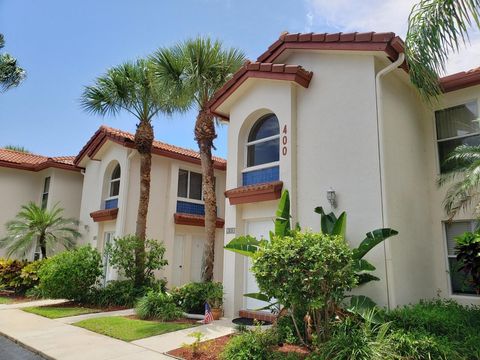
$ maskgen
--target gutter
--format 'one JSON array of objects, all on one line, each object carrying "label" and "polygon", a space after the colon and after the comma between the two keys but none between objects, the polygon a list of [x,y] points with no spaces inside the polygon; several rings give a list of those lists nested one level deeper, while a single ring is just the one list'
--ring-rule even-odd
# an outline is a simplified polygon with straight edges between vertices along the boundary
[{"label": "gutter", "polygon": [[[380,174],[380,192],[381,210],[382,226],[384,229],[387,225],[388,213],[387,203],[385,197],[386,192],[385,177],[385,142],[383,137],[384,129],[383,104],[383,92],[381,78],[401,66],[405,60],[405,53],[400,52],[396,61],[379,71],[375,78],[376,107],[377,113],[377,128],[378,150],[378,155]],[[390,309],[391,307],[390,291],[388,273],[388,267],[387,254],[389,259],[392,257],[386,243],[388,239],[383,242],[383,244],[385,267],[385,273],[387,296],[387,308]]]}]

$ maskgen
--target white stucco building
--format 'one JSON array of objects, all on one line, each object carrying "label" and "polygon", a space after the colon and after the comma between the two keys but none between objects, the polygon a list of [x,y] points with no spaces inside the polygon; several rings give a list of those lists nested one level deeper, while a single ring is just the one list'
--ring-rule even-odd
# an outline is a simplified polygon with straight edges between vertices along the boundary
[{"label": "white stucco building", "polygon": [[[167,278],[170,286],[177,286],[192,281],[200,281],[205,238],[204,223],[204,204],[202,198],[202,180],[200,158],[197,152],[155,141],[153,145],[150,198],[147,222],[147,237],[165,242],[166,250],[165,256],[169,263],[158,276]],[[74,163],[83,169],[84,180],[80,206],[80,214],[82,241],[91,244],[102,253],[106,243],[114,238],[135,233],[140,187],[140,159],[134,147],[134,134],[102,126],[92,137],[76,157]],[[223,254],[224,196],[226,161],[219,158],[214,159],[218,211],[214,276],[215,281],[222,281],[223,263]],[[105,264],[107,281],[118,276]]]},{"label": "white stucco building", "polygon": [[[392,33],[282,34],[256,62],[248,63],[218,92],[210,103],[210,111],[229,125],[226,189],[225,244],[236,236],[247,234],[268,238],[282,188],[290,191],[293,222],[298,222],[305,228],[320,229],[320,218],[313,210],[317,205],[330,209],[326,191],[334,189],[338,205],[334,212],[346,211],[348,215],[347,241],[356,246],[368,231],[388,226],[399,231],[399,235],[374,249],[368,256],[381,280],[367,285],[360,290],[383,306],[393,307],[437,296],[452,298],[460,302],[480,304],[480,298],[461,286],[453,267],[453,237],[472,227],[472,216],[466,212],[449,224],[442,205],[445,190],[436,187],[436,177],[444,169],[440,166],[450,150],[463,143],[479,145],[478,102],[480,91],[480,69],[441,79],[444,93],[433,107],[422,101],[409,80],[403,58],[403,41]],[[241,295],[257,289],[246,258],[231,252],[224,252],[225,311],[227,316],[236,316],[239,310],[256,308],[259,304]]]},{"label": "white stucco building", "polygon": [[[0,149],[0,196],[2,200],[0,204],[0,238],[5,237],[5,224],[16,216],[22,206],[32,202],[39,204],[44,208],[51,209],[55,204],[64,209],[63,217],[79,219],[83,179],[80,168],[73,164],[74,157],[48,157],[4,149]],[[28,256],[31,261],[40,255],[38,248]],[[0,249],[0,257],[4,257],[7,249]]]}]

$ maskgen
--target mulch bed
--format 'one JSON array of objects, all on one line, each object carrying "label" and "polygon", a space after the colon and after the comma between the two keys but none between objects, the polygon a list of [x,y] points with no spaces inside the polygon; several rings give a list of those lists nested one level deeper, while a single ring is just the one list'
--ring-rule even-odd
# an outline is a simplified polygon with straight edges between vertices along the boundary
[{"label": "mulch bed", "polygon": [[[197,354],[193,354],[192,350],[188,347],[175,349],[168,352],[167,354],[183,360],[216,360],[220,358],[220,355],[228,342],[234,335],[227,335],[215,339],[206,341],[201,343],[200,348]],[[307,356],[310,352],[305,348],[300,346],[287,344],[283,344],[282,346],[275,347],[272,351],[286,353],[296,353],[302,358]]]}]

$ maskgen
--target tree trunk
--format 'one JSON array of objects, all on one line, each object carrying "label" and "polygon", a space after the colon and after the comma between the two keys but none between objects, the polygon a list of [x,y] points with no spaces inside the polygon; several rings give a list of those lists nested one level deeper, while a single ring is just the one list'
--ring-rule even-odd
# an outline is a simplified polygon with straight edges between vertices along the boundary
[{"label": "tree trunk", "polygon": [[201,110],[197,117],[195,128],[195,139],[198,143],[200,154],[202,168],[203,194],[205,206],[205,224],[206,240],[204,254],[204,265],[202,271],[202,279],[204,282],[213,280],[213,272],[215,253],[215,239],[217,212],[214,176],[214,170],[212,154],[213,141],[216,137],[215,126],[213,117],[205,111]]},{"label": "tree trunk", "polygon": [[47,257],[47,253],[45,239],[45,234],[42,233],[39,238],[38,242],[39,242],[40,249],[41,251],[42,259],[46,259]]},{"label": "tree trunk", "polygon": [[140,241],[135,249],[135,287],[139,287],[145,284],[145,245],[147,220],[150,192],[151,168],[151,153],[154,136],[153,128],[150,122],[145,120],[138,123],[135,135],[135,146],[140,155],[140,192],[138,209],[136,227],[136,235]]}]

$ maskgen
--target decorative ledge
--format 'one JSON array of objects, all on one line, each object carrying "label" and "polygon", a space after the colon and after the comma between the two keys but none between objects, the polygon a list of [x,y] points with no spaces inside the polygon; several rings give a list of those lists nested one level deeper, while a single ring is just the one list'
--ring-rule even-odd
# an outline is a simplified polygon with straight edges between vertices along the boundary
[{"label": "decorative ledge", "polygon": [[244,186],[229,190],[225,192],[225,196],[228,198],[231,205],[243,204],[244,203],[250,203],[273,200],[279,199],[281,197],[281,193],[283,186],[283,181],[273,181],[273,182],[251,185]]},{"label": "decorative ledge", "polygon": [[[202,215],[197,215],[185,213],[175,213],[174,216],[174,223],[180,225],[200,226],[203,227],[205,226],[205,217]],[[223,228],[225,223],[224,219],[218,218],[217,217],[216,224],[216,228]]]},{"label": "decorative ledge", "polygon": [[110,209],[100,210],[90,213],[90,217],[92,218],[94,222],[98,222],[107,221],[113,220],[117,218],[118,210],[118,208],[112,208],[114,209]]},{"label": "decorative ledge", "polygon": [[277,320],[277,316],[271,313],[269,313],[265,311],[245,310],[240,310],[239,312],[239,316],[245,318],[257,320],[262,321],[268,321],[273,323]]}]

